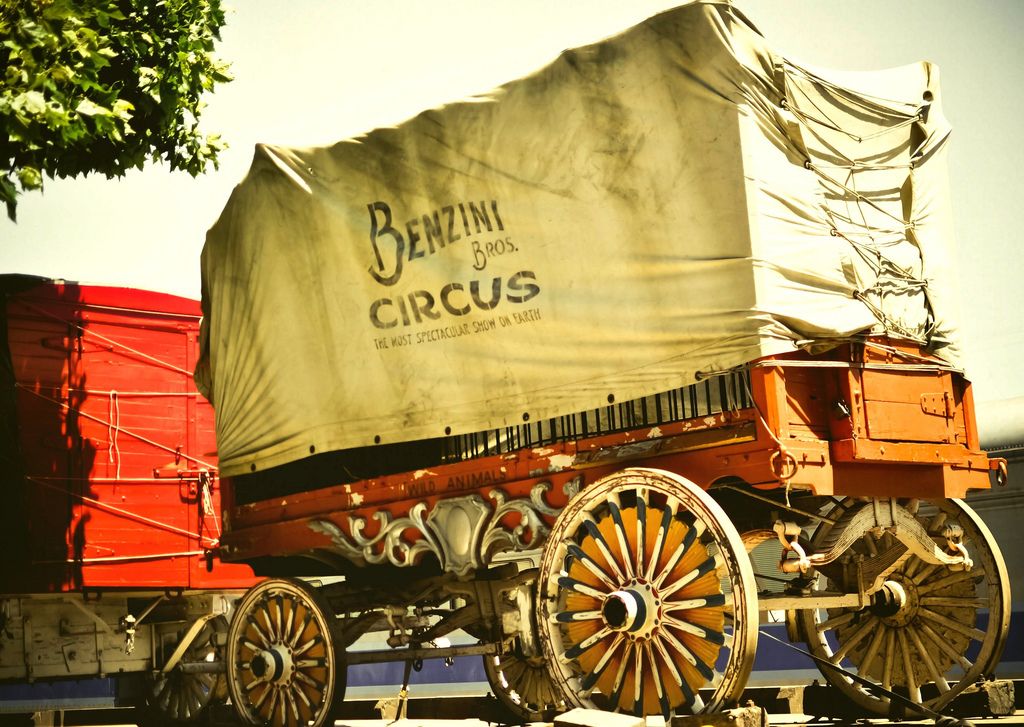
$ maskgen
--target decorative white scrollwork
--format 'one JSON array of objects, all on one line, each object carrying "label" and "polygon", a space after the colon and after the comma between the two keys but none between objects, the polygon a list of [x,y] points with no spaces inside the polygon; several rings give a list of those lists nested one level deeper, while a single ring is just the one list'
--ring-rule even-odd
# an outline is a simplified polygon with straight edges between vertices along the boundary
[{"label": "decorative white scrollwork", "polygon": [[[553,488],[550,481],[536,483],[527,497],[510,499],[502,488],[493,488],[487,494],[487,499],[478,494],[439,500],[427,515],[427,502],[417,502],[404,517],[394,519],[385,510],[378,510],[372,517],[380,524],[375,535],[365,536],[366,517],[348,516],[348,533],[335,522],[322,518],[310,520],[309,528],[330,537],[334,549],[349,560],[370,564],[389,563],[399,567],[414,565],[425,553],[433,553],[444,570],[462,575],[488,564],[497,553],[531,550],[541,547],[549,530],[542,516],[556,517],[562,509],[549,505],[545,495]],[[563,492],[569,500],[582,488],[583,478],[579,476],[563,484]],[[519,521],[512,525],[506,524],[506,520]]]}]

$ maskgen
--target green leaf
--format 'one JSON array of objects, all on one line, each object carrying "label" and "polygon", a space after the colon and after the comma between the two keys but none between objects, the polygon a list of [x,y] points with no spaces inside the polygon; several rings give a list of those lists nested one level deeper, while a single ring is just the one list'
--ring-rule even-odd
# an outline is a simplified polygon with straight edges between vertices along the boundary
[{"label": "green leaf", "polygon": [[46,109],[46,100],[42,93],[35,91],[30,91],[20,95],[20,104],[22,109],[27,113],[35,115],[42,114]]},{"label": "green leaf", "polygon": [[109,116],[113,113],[110,110],[100,106],[88,99],[83,99],[76,107],[77,114],[78,113],[85,116]]},{"label": "green leaf", "polygon": [[129,121],[132,117],[132,112],[135,108],[132,103],[123,99],[119,99],[114,103],[112,111],[114,116],[124,121]]},{"label": "green leaf", "polygon": [[20,191],[38,188],[44,177],[75,177],[92,172],[115,176],[155,160],[196,175],[217,164],[217,155],[225,146],[216,136],[204,137],[198,128],[205,94],[231,79],[228,66],[213,55],[225,19],[220,0],[0,0],[0,145],[11,169],[0,170],[0,194],[12,219]]},{"label": "green leaf", "polygon": [[20,183],[23,189],[27,190],[40,188],[42,185],[42,176],[39,170],[32,167],[20,167],[16,172]]}]

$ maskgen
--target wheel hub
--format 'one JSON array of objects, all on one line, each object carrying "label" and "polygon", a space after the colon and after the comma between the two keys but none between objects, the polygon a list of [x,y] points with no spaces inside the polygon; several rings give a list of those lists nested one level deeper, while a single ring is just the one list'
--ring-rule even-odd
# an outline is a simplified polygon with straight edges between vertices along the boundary
[{"label": "wheel hub", "polygon": [[892,577],[883,584],[881,589],[873,595],[870,608],[872,613],[881,619],[883,623],[897,627],[905,626],[917,616],[920,601],[916,584],[912,580],[905,577],[900,573],[894,573]]},{"label": "wheel hub", "polygon": [[661,603],[656,589],[651,585],[632,579],[627,586],[610,594],[605,598],[602,608],[602,616],[610,629],[620,632],[625,632],[629,639],[644,639],[655,633],[660,624],[661,612]]},{"label": "wheel hub", "polygon": [[264,681],[282,685],[289,682],[295,669],[292,657],[292,650],[283,645],[277,644],[268,649],[258,652],[250,662],[250,669],[257,678]]}]

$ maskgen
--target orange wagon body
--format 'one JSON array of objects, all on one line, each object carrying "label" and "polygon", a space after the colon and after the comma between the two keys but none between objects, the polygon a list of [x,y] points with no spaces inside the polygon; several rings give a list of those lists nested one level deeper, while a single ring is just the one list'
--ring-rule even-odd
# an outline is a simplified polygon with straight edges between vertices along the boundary
[{"label": "orange wagon body", "polygon": [[[334,547],[330,535],[310,522],[332,521],[348,535],[373,540],[383,522],[397,522],[420,504],[424,518],[443,499],[477,494],[494,508],[501,505],[489,495],[497,487],[508,501],[528,497],[539,484],[552,513],[565,505],[568,494],[628,465],[675,471],[705,489],[722,481],[740,481],[761,489],[811,490],[816,495],[897,498],[960,498],[970,490],[990,487],[989,472],[1002,466],[980,450],[970,385],[960,374],[912,344],[875,340],[841,345],[816,357],[801,352],[753,361],[742,375],[712,376],[691,389],[707,386],[718,410],[691,417],[680,411],[668,422],[621,427],[620,431],[557,441],[536,441],[504,453],[465,459],[239,504],[238,489],[245,487],[246,477],[225,479],[225,554],[232,559],[304,554]],[[519,515],[508,514],[507,530],[519,526]],[[412,543],[419,537],[413,528],[402,536]],[[555,516],[542,513],[549,526]],[[384,539],[374,551],[383,555]],[[360,533],[352,533],[352,523],[358,523]]]}]

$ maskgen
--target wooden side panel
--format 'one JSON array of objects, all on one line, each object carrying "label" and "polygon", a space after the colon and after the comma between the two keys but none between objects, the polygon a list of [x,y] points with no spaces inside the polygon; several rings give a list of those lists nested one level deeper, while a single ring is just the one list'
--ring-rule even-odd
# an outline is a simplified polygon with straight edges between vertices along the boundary
[{"label": "wooden side panel", "polygon": [[832,405],[829,394],[833,388],[826,379],[834,376],[834,370],[826,370],[810,368],[791,367],[782,370],[785,388],[787,421],[783,424],[790,437],[796,439],[827,440],[829,436],[829,411]]},{"label": "wooden side panel", "polygon": [[[91,500],[81,504],[83,581],[88,585],[188,586],[188,559],[202,554],[189,529],[188,510],[197,503],[187,484],[177,478],[153,479],[154,468],[173,472],[178,466],[187,471],[187,423],[186,400],[190,395],[186,356],[185,322],[175,326],[175,321],[135,312],[103,313],[88,311],[84,316],[83,346],[80,356],[83,396],[78,408],[83,416],[81,431],[92,456],[92,466],[81,473],[89,480]],[[127,561],[147,556],[157,562],[127,567]]]},{"label": "wooden side panel", "polygon": [[872,439],[923,442],[957,442],[957,432],[963,437],[963,418],[959,398],[954,395],[952,376],[949,372],[894,372],[867,370],[862,375],[863,392],[868,433]]},{"label": "wooden side panel", "polygon": [[3,319],[8,353],[14,396],[3,413],[5,422],[14,421],[17,445],[1,472],[11,508],[0,516],[9,563],[0,579],[3,592],[39,592],[112,587],[165,589],[246,587],[254,581],[250,568],[207,559],[207,551],[217,544],[220,527],[212,410],[195,389],[191,374],[197,351],[198,305],[185,299],[132,290],[45,284],[21,293],[8,295]]}]

